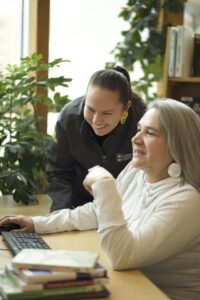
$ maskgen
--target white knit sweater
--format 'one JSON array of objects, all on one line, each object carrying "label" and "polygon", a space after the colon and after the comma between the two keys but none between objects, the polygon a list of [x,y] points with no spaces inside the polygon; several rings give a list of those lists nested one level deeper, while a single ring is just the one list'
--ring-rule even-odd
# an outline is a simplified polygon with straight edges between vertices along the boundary
[{"label": "white knit sweater", "polygon": [[191,300],[200,299],[200,193],[189,184],[181,185],[181,179],[168,178],[159,182],[151,184],[146,181],[143,171],[134,169],[130,162],[125,169],[121,172],[116,181],[113,179],[107,179],[93,184],[94,202],[77,208],[73,210],[65,209],[45,217],[33,217],[36,232],[41,233],[75,230],[85,230],[97,228],[102,240],[102,246],[109,256],[115,269],[121,269],[140,268],[146,275],[169,295],[172,299]]}]

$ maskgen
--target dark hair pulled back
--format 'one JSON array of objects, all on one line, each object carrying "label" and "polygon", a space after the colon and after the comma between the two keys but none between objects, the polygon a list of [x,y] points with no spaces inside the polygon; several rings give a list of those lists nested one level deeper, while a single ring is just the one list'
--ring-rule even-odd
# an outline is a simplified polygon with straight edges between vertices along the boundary
[{"label": "dark hair pulled back", "polygon": [[130,77],[128,71],[124,68],[120,66],[116,66],[112,69],[107,69],[96,71],[91,77],[88,86],[89,87],[90,85],[95,86],[112,91],[118,91],[119,93],[119,101],[125,106],[127,105],[129,100],[131,100],[133,104],[140,107],[144,107],[144,103],[142,99],[139,94],[135,91],[132,90]]}]

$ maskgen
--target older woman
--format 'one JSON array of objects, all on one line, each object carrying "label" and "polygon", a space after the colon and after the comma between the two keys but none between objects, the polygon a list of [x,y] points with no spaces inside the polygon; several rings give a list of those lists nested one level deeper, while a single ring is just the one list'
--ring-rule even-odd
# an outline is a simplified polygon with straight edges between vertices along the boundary
[{"label": "older woman", "polygon": [[45,217],[27,217],[21,216],[4,218],[0,224],[11,222],[20,224],[22,231],[35,231],[39,233],[74,230],[84,230],[97,228],[102,240],[102,245],[110,258],[114,269],[122,269],[139,268],[170,297],[177,300],[198,300],[200,293],[200,195],[200,172],[199,168],[200,154],[200,119],[194,111],[185,105],[174,100],[168,99],[153,101],[149,106],[147,111],[138,123],[138,133],[132,138],[133,150],[133,159],[120,174],[116,181],[110,173],[98,165],[90,170],[84,181],[85,186],[94,196],[95,201],[73,210],[63,209]]}]

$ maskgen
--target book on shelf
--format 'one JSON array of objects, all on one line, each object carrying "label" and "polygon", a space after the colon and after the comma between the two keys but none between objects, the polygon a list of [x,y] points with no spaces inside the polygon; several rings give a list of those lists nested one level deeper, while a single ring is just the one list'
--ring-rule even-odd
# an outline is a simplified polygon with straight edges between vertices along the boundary
[{"label": "book on shelf", "polygon": [[200,117],[200,98],[194,98],[193,105],[192,107],[195,112],[196,112],[199,117]]},{"label": "book on shelf", "polygon": [[15,270],[21,278],[22,278],[28,283],[42,283],[47,282],[64,280],[87,279],[99,278],[103,278],[107,277],[107,269],[97,262],[94,268],[89,271],[85,272],[68,271],[64,272],[60,272],[48,270],[28,269],[17,269]]},{"label": "book on shelf", "polygon": [[182,101],[180,102],[182,102],[188,106],[192,108],[193,102],[193,97],[187,96],[182,96],[180,100]]},{"label": "book on shelf", "polygon": [[2,295],[3,299],[8,300],[16,300],[41,299],[55,300],[58,299],[77,299],[101,297],[105,297],[109,295],[109,292],[104,285],[100,283],[96,283],[89,285],[79,286],[61,287],[33,290],[29,290],[23,291],[9,275],[4,269],[0,269],[0,295]]},{"label": "book on shelf", "polygon": [[188,97],[182,96],[180,100],[182,101],[180,102],[182,102],[190,107],[196,112],[199,117],[200,117],[200,96],[199,98],[193,97],[186,96]]},{"label": "book on shelf", "polygon": [[72,251],[68,250],[40,249],[23,249],[12,259],[11,264],[16,268],[24,268],[45,269],[55,271],[73,271],[85,272],[89,271],[93,269],[96,263],[99,255],[95,252],[89,251]]},{"label": "book on shelf", "polygon": [[193,76],[195,76],[200,77],[200,34],[196,33],[195,32],[194,39],[194,47],[193,64]]},{"label": "book on shelf", "polygon": [[192,71],[193,51],[194,47],[193,38],[193,29],[189,27],[180,25],[182,26],[177,26],[177,45],[176,54],[175,73],[175,77],[188,77],[192,75]]},{"label": "book on shelf", "polygon": [[174,77],[175,75],[175,68],[176,58],[177,40],[177,27],[168,27],[169,43],[169,59],[168,72],[168,76],[170,77]]}]

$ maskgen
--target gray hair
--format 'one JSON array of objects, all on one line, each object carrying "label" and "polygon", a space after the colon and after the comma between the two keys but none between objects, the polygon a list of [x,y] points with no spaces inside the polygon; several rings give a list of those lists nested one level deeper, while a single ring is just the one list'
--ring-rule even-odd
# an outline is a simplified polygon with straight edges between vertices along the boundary
[{"label": "gray hair", "polygon": [[153,101],[149,104],[148,109],[154,108],[158,111],[159,123],[161,131],[166,138],[170,154],[171,154],[175,162],[179,163],[181,167],[182,171],[182,177],[184,182],[188,182],[193,186],[200,192],[200,169],[199,165],[200,161],[200,118],[191,108],[184,104],[176,100],[170,99],[157,100],[159,99]]}]

